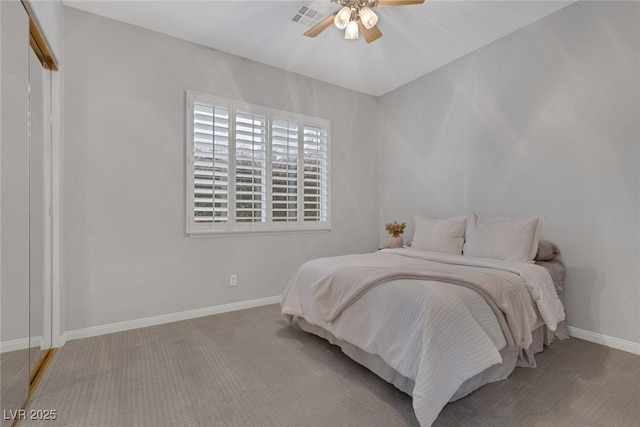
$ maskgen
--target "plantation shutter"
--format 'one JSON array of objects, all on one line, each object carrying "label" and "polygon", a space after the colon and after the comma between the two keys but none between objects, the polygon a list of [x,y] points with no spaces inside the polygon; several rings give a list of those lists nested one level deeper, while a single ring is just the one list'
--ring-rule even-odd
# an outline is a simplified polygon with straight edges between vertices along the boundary
[{"label": "plantation shutter", "polygon": [[266,147],[267,119],[265,115],[255,114],[248,112],[236,111],[235,118],[235,165],[236,223],[266,222]]},{"label": "plantation shutter", "polygon": [[272,222],[295,222],[298,218],[298,199],[297,195],[298,189],[298,131],[299,127],[297,123],[286,119],[272,118],[271,151],[271,184]]},{"label": "plantation shutter", "polygon": [[194,105],[193,124],[193,207],[194,223],[223,223],[229,221],[228,209],[229,197],[229,108],[203,103],[195,101]]},{"label": "plantation shutter", "polygon": [[303,206],[303,215],[304,221],[324,222],[328,220],[328,165],[327,132],[326,128],[312,125],[304,125],[303,132],[304,141],[303,145],[304,165],[303,190],[304,195]]},{"label": "plantation shutter", "polygon": [[330,160],[329,156],[330,122],[322,119],[188,91],[186,107],[187,124],[186,129],[186,204],[187,234],[194,235],[257,232],[284,232],[300,230],[330,230]]}]

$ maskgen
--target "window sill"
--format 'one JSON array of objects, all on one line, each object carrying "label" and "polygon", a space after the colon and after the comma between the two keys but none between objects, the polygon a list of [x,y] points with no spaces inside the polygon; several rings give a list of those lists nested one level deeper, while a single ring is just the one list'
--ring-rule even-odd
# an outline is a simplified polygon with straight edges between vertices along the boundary
[{"label": "window sill", "polygon": [[250,236],[288,235],[291,234],[313,234],[330,232],[331,230],[330,226],[325,227],[299,228],[282,229],[244,230],[208,230],[190,231],[186,233],[189,238],[200,238],[223,237]]}]

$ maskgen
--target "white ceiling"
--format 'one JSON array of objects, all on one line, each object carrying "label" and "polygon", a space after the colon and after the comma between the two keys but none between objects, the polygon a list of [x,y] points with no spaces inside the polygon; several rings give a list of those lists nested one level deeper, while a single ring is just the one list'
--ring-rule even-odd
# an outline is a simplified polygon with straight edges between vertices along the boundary
[{"label": "white ceiling", "polygon": [[[375,9],[379,16],[378,26],[385,36],[368,45],[362,38],[356,42],[344,40],[344,32],[332,26],[315,38],[303,37],[306,27],[290,20],[303,1],[297,0],[169,1],[109,1],[65,0],[65,5],[170,35],[263,63],[375,96],[380,96],[562,8],[573,1],[428,1],[421,5],[417,5]],[[328,0],[316,0],[303,2],[327,16],[340,8]]]}]

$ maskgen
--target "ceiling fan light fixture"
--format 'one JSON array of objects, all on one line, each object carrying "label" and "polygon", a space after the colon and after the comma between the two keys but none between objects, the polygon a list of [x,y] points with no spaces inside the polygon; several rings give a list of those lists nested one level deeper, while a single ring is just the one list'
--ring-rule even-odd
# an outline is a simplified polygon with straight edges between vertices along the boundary
[{"label": "ceiling fan light fixture", "polygon": [[359,15],[363,25],[367,29],[372,29],[376,25],[378,20],[378,16],[368,7],[364,7],[359,10]]},{"label": "ceiling fan light fixture", "polygon": [[341,30],[346,28],[350,20],[351,16],[351,10],[350,8],[345,6],[335,15],[334,22],[335,26]]},{"label": "ceiling fan light fixture", "polygon": [[[382,33],[377,26],[378,18],[377,14],[371,10],[377,7],[413,5],[423,4],[426,0],[331,0],[331,2],[340,5],[340,9],[317,23],[303,34],[308,37],[315,37],[330,27],[332,22],[339,30],[345,30],[345,39],[352,40],[357,40],[359,35],[359,31],[362,31],[366,42],[370,43],[382,37]],[[298,15],[294,16],[293,20],[298,23],[303,19],[310,18],[316,14],[309,15],[309,12],[314,13],[307,5],[302,4],[299,14],[301,17],[297,19]]]},{"label": "ceiling fan light fixture", "polygon": [[358,24],[356,20],[353,20],[349,21],[345,31],[345,39],[350,40],[358,40]]}]

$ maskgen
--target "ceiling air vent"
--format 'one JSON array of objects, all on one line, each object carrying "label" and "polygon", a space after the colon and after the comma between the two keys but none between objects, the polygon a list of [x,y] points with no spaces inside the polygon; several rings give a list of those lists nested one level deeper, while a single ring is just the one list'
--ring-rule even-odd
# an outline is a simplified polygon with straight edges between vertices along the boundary
[{"label": "ceiling air vent", "polygon": [[324,18],[324,14],[320,12],[309,7],[309,5],[302,3],[292,17],[291,20],[304,26],[310,28],[314,26],[318,23]]}]

